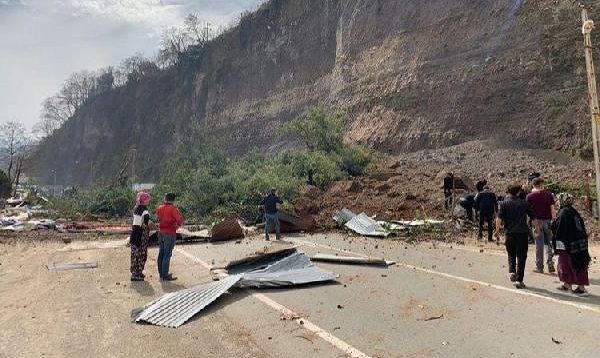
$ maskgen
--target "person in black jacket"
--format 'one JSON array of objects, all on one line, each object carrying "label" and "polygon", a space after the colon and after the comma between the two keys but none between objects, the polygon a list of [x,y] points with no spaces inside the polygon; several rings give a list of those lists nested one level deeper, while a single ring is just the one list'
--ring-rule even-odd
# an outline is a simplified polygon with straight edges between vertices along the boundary
[{"label": "person in black jacket", "polygon": [[272,188],[270,192],[265,196],[261,202],[262,207],[263,206],[265,214],[265,238],[268,242],[270,228],[274,227],[276,235],[276,239],[280,241],[280,222],[278,217],[277,206],[278,203],[282,204],[283,200],[278,196],[276,188]]},{"label": "person in black jacket", "polygon": [[473,211],[475,196],[474,194],[468,194],[459,199],[459,205],[466,210],[467,218],[469,221],[473,221]]},{"label": "person in black jacket", "polygon": [[485,178],[481,178],[476,184],[476,189],[478,193],[483,191],[484,187],[488,184],[486,179]]},{"label": "person in black jacket", "polygon": [[452,202],[452,198],[454,186],[454,178],[453,173],[449,172],[444,178],[443,180],[444,202],[445,209],[447,210],[451,208],[453,203]]},{"label": "person in black jacket", "polygon": [[[518,197],[520,189],[519,185],[513,185],[508,188],[507,193],[507,198],[501,203],[496,222],[496,238],[499,239],[500,228],[503,224],[505,233],[505,243],[508,256],[508,266],[510,277],[510,281],[515,282],[516,289],[521,289],[526,287],[523,282],[528,248],[527,237],[529,229],[527,222],[527,217],[534,219],[533,210],[529,202]],[[537,220],[533,219],[533,226],[537,228]]]},{"label": "person in black jacket", "polygon": [[496,214],[498,210],[498,204],[496,194],[490,190],[490,187],[486,185],[481,193],[478,193],[475,199],[475,207],[479,214],[479,224],[478,239],[481,240],[482,238],[483,225],[484,221],[487,222],[488,236],[488,241],[493,241],[493,221]]}]

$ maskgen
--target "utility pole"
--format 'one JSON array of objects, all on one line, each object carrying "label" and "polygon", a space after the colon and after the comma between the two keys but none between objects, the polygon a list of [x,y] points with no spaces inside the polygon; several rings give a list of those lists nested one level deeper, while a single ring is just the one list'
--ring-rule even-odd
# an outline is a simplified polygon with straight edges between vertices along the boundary
[{"label": "utility pole", "polygon": [[589,104],[591,113],[593,146],[596,189],[596,203],[597,213],[600,218],[600,176],[599,141],[600,136],[599,129],[600,123],[600,111],[598,102],[595,72],[593,61],[593,49],[590,34],[592,30],[591,26],[586,29],[586,22],[589,20],[587,10],[584,5],[580,5],[582,10],[581,14],[582,22],[582,31],[584,38],[584,46],[587,74],[588,86]]}]

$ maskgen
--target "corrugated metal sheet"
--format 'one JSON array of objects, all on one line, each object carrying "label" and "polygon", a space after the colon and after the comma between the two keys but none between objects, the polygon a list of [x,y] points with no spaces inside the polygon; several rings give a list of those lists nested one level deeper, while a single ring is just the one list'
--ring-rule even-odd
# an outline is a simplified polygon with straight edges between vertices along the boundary
[{"label": "corrugated metal sheet", "polygon": [[233,275],[214,282],[192,288],[166,294],[160,298],[141,308],[136,309],[132,311],[132,321],[137,322],[144,321],[156,325],[177,328],[218,298],[241,279],[241,275]]},{"label": "corrugated metal sheet", "polygon": [[157,325],[169,327],[178,327],[211,303],[232,287],[277,287],[297,285],[335,280],[336,276],[333,272],[327,271],[314,266],[306,254],[293,248],[236,261],[228,266],[234,272],[241,272],[204,285],[167,294],[145,306],[132,311],[131,315],[134,322],[146,322]]},{"label": "corrugated metal sheet", "polygon": [[346,227],[362,235],[367,236],[372,236],[385,237],[389,235],[389,232],[387,231],[380,225],[374,220],[369,217],[363,212],[353,218],[345,224]]}]

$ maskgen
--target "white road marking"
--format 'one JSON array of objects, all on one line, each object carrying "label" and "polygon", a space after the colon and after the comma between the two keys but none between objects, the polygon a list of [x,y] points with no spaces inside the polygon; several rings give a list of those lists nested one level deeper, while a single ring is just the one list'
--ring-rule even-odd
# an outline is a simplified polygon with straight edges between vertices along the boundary
[{"label": "white road marking", "polygon": [[[263,294],[259,293],[254,290],[246,289],[252,296],[264,304],[286,316],[293,317],[295,322],[303,327],[310,332],[315,334],[328,343],[344,352],[347,355],[354,358],[371,358],[371,357],[311,322],[304,318],[290,309],[271,299]],[[213,266],[180,248],[174,249],[179,253],[209,270],[213,268]]]},{"label": "white road marking", "polygon": [[[404,263],[397,262],[396,265],[402,267],[447,278],[469,283],[476,284],[481,286],[488,287],[503,291],[540,299],[564,305],[571,306],[576,308],[593,312],[600,313],[600,307],[577,303],[577,302],[566,301],[534,293],[526,290],[506,287],[482,281],[480,281],[433,270]],[[363,257],[370,257],[364,254],[347,250],[336,248],[332,246],[318,244],[307,241],[294,238],[288,239],[299,244],[316,248],[320,248],[332,250]]]}]

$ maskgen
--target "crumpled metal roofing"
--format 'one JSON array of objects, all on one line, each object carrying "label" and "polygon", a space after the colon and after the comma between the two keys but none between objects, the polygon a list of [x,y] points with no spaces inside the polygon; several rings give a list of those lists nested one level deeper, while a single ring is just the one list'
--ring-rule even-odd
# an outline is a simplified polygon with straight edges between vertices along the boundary
[{"label": "crumpled metal roofing", "polygon": [[327,271],[316,266],[311,262],[309,257],[304,252],[296,252],[291,255],[284,258],[263,269],[250,272],[244,273],[242,279],[236,283],[236,287],[253,287],[257,288],[290,286],[335,280],[336,276],[333,272]]},{"label": "crumpled metal roofing", "polygon": [[297,252],[297,248],[293,247],[280,250],[247,257],[239,260],[235,260],[230,262],[224,267],[229,275],[253,271],[265,268],[278,261]]},{"label": "crumpled metal roofing", "polygon": [[160,298],[143,307],[135,309],[131,313],[132,321],[137,322],[143,321],[160,326],[175,327],[180,326],[215,300],[232,287],[253,287],[257,288],[290,286],[335,280],[337,276],[332,272],[314,266],[307,255],[293,248],[271,253],[264,255],[236,261],[228,266],[237,274],[226,276],[220,280],[192,288],[166,294]]},{"label": "crumpled metal roofing", "polygon": [[356,232],[361,235],[370,236],[387,237],[390,233],[386,230],[376,221],[369,217],[363,212],[353,218],[345,224],[346,227]]},{"label": "crumpled metal roofing", "polygon": [[349,221],[357,215],[353,213],[353,212],[346,208],[344,208],[338,211],[337,211],[333,217],[334,220],[339,223],[345,223]]}]

